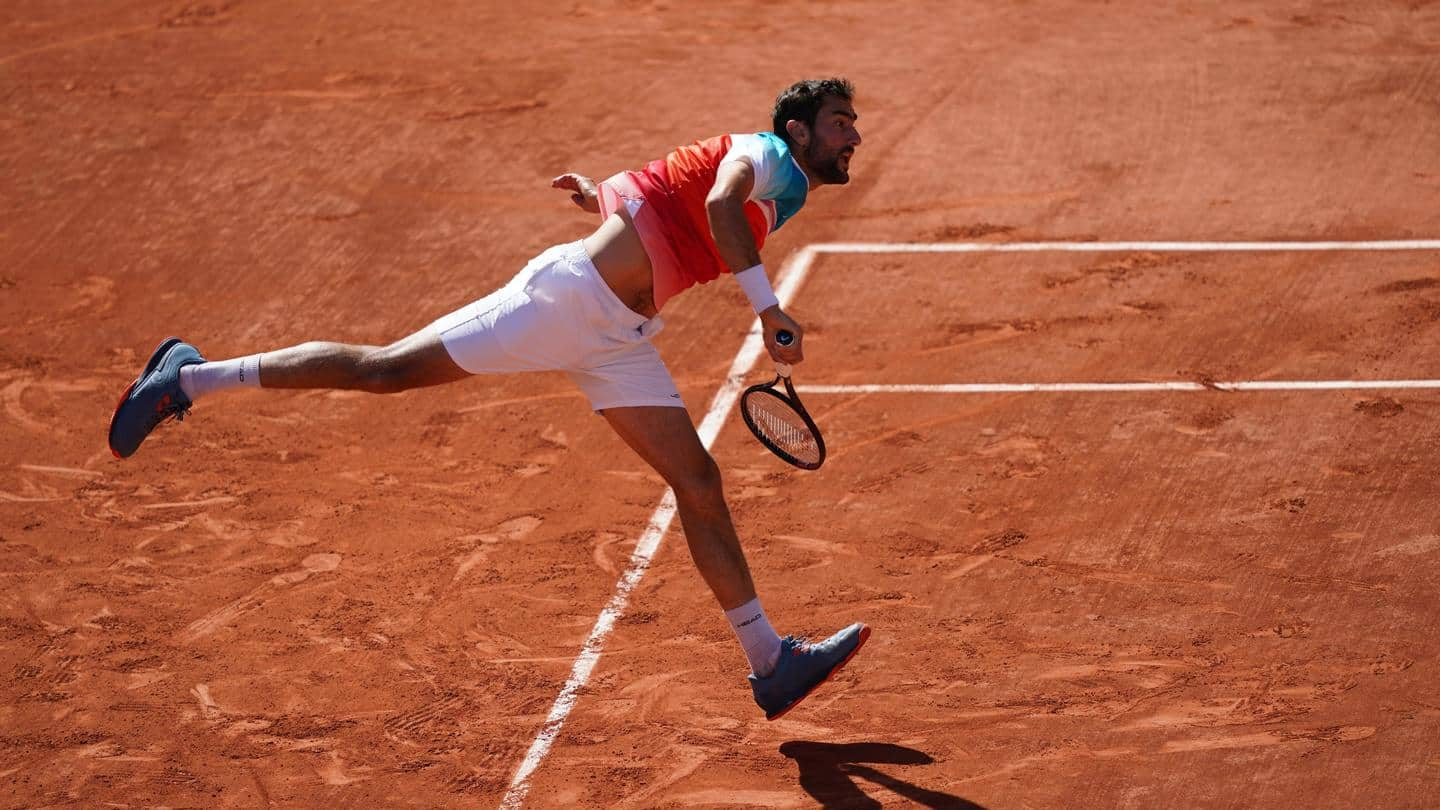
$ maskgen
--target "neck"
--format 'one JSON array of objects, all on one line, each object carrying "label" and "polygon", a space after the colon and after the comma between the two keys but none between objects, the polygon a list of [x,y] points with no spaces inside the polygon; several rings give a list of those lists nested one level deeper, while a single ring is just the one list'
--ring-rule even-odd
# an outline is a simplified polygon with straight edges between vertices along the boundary
[{"label": "neck", "polygon": [[797,164],[801,168],[807,179],[808,185],[808,190],[812,191],[824,184],[812,171],[810,167],[800,158],[796,156],[795,160]]}]

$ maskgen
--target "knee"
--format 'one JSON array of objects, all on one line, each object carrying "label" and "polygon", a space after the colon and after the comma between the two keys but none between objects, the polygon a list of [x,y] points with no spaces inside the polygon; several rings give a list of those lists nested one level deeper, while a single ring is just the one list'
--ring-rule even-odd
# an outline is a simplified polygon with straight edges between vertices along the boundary
[{"label": "knee", "polygon": [[356,366],[356,377],[359,388],[369,393],[386,394],[401,392],[413,387],[413,375],[407,363],[403,359],[395,357],[385,349],[376,348],[365,351],[358,359]]},{"label": "knee", "polygon": [[723,502],[723,485],[720,469],[707,451],[685,466],[671,476],[670,484],[674,490],[678,500],[692,504]]}]

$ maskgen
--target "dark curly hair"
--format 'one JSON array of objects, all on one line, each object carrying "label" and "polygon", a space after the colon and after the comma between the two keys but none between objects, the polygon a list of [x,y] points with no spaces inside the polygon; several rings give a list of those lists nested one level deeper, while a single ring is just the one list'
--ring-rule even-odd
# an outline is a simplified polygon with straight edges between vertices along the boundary
[{"label": "dark curly hair", "polygon": [[773,112],[772,120],[774,133],[784,139],[787,145],[793,145],[793,141],[786,128],[786,123],[790,120],[800,121],[813,128],[819,111],[826,97],[833,96],[853,102],[854,89],[850,82],[843,78],[836,78],[802,80],[788,87],[777,96]]}]

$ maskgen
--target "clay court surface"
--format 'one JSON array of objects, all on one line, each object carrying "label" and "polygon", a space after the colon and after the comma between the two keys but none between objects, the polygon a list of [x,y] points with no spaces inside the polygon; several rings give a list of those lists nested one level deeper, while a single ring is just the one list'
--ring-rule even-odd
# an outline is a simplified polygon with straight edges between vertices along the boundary
[{"label": "clay court surface", "polygon": [[[121,463],[104,448],[113,403],[159,339],[177,333],[218,359],[314,339],[386,343],[495,288],[546,246],[580,237],[595,223],[547,185],[564,169],[605,177],[700,136],[766,128],[773,94],[799,76],[846,74],[856,83],[863,136],[848,188],[826,188],[765,247],[772,269],[811,243],[1410,240],[1440,237],[1440,4],[1115,4],[562,2],[522,13],[497,3],[69,2],[10,0],[0,11],[0,796],[4,806],[481,807],[500,805],[664,491],[561,376],[483,378],[405,395],[251,392],[216,395]],[[713,445],[766,607],[782,631],[815,636],[863,620],[875,635],[842,675],[781,721],[768,724],[750,700],[741,651],[688,559],[678,523],[669,532],[523,797],[531,807],[1431,807],[1440,802],[1440,698],[1434,565],[1440,560],[1440,390],[1237,391],[988,394],[806,393],[832,451],[820,472],[792,471],[761,448],[733,414]],[[1440,379],[1440,250],[1245,253],[1128,250],[1102,253],[819,254],[789,310],[810,329],[797,381],[811,385]],[[718,282],[675,299],[658,342],[698,423],[752,323],[738,288]]]}]

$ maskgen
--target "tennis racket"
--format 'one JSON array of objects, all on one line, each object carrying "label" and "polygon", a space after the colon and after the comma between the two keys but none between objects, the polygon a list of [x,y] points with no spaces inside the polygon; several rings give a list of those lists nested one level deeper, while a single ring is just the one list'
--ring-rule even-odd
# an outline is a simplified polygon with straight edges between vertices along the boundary
[{"label": "tennis racket", "polygon": [[[783,460],[799,468],[810,470],[818,469],[825,459],[826,451],[822,435],[801,402],[790,379],[792,369],[789,364],[776,363],[777,375],[772,381],[747,388],[742,395],[740,403],[741,414],[747,426],[762,444]],[[782,330],[776,333],[776,343],[789,346],[795,338],[791,332]],[[783,380],[784,392],[776,388]]]}]

